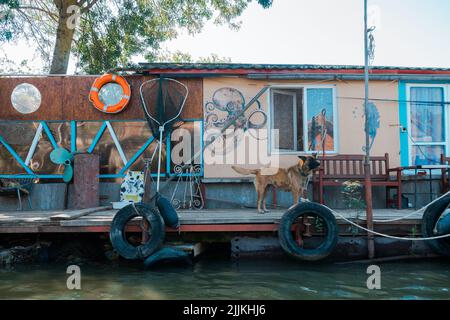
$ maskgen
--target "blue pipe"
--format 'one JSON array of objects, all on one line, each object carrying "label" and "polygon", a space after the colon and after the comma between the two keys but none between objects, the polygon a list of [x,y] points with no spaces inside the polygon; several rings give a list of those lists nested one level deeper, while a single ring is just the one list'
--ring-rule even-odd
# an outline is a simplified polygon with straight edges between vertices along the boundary
[{"label": "blue pipe", "polygon": [[46,122],[42,121],[41,122],[41,123],[54,149],[57,149],[58,147],[58,146],[48,126]]},{"label": "blue pipe", "polygon": [[92,143],[87,152],[90,153],[92,153],[95,148],[97,144],[101,138],[107,126],[105,121],[103,123],[97,134],[94,139]]},{"label": "blue pipe", "polygon": [[127,163],[120,171],[119,174],[123,175],[125,172],[141,155],[153,141],[154,140],[154,136],[151,136],[147,141],[133,156]]},{"label": "blue pipe", "polygon": [[14,150],[4,139],[1,135],[0,137],[0,141],[6,148],[10,153],[19,163],[26,171],[28,173],[32,175],[34,175],[33,171],[31,170]]}]

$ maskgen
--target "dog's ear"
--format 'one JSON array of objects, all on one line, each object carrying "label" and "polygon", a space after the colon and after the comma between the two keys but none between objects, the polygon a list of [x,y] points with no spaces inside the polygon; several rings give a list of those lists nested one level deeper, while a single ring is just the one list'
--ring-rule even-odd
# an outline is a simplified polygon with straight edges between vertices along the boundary
[{"label": "dog's ear", "polygon": [[313,158],[317,158],[318,153],[316,153],[318,152],[314,153],[311,155]]},{"label": "dog's ear", "polygon": [[307,157],[305,156],[298,156],[298,158],[304,161],[306,161]]}]

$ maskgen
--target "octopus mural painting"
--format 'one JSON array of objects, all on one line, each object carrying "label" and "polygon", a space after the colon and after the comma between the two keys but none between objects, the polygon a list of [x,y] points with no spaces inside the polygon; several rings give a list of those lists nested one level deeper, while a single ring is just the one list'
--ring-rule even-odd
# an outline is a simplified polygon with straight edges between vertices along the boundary
[{"label": "octopus mural painting", "polygon": [[[231,127],[233,130],[233,137],[236,141],[235,145],[241,141],[242,136],[235,134],[240,130],[243,132],[249,129],[261,129],[267,124],[267,116],[261,107],[261,103],[258,101],[246,111],[244,115],[238,116],[240,112],[244,109],[246,104],[244,96],[241,91],[230,87],[224,87],[218,89],[213,93],[211,101],[206,102],[204,110],[205,127],[205,131],[213,129],[222,129],[225,125],[234,120],[235,122]],[[211,138],[207,133],[206,140]],[[225,136],[224,134],[221,138]]]}]

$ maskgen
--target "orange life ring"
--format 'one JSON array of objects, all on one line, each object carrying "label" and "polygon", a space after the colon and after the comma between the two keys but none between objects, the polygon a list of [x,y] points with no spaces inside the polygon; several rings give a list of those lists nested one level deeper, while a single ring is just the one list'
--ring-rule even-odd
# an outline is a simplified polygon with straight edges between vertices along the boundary
[{"label": "orange life ring", "polygon": [[[97,78],[94,82],[90,90],[89,99],[93,104],[96,109],[102,112],[109,113],[117,113],[123,110],[129,102],[131,95],[131,90],[129,85],[127,81],[123,77],[116,75],[110,74],[106,74]],[[99,98],[99,91],[104,85],[113,82],[119,84],[123,90],[122,98],[117,104],[113,105],[108,105],[102,102]]]}]

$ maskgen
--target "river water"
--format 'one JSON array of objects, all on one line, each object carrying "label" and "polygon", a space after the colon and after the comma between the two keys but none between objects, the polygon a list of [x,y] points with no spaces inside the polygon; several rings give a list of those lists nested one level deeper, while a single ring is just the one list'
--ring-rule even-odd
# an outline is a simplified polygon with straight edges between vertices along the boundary
[{"label": "river water", "polygon": [[322,264],[300,263],[291,260],[249,259],[236,262],[225,259],[203,258],[190,266],[174,266],[164,265],[152,270],[144,270],[140,264],[132,263],[99,263],[81,264],[81,290],[68,290],[66,283],[68,276],[65,265],[46,264],[40,265],[23,265],[0,269],[0,299],[450,299],[450,261],[442,260],[392,262],[379,264],[381,271],[381,290],[367,290],[367,264],[335,264],[330,262]]}]

